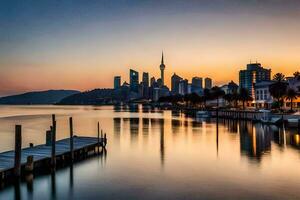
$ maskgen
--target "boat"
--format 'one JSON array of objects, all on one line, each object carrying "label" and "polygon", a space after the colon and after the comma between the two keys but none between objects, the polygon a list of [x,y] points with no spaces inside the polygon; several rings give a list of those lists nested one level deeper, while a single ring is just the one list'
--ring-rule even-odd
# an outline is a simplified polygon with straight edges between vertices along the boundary
[{"label": "boat", "polygon": [[299,111],[295,113],[289,116],[288,115],[287,122],[287,126],[290,127],[296,127],[296,128],[300,127],[300,123],[299,125],[300,121],[299,122],[300,118],[300,113]]},{"label": "boat", "polygon": [[291,118],[287,119],[287,126],[290,127],[296,127],[297,128],[298,127],[300,122],[299,123],[300,118]]},{"label": "boat", "polygon": [[197,111],[196,114],[196,118],[210,118],[211,117],[211,113],[208,111]]},{"label": "boat", "polygon": [[278,124],[282,122],[282,117],[275,117],[271,115],[271,111],[267,110],[260,110],[258,111],[262,113],[262,117],[260,118],[260,122],[264,123],[265,124]]}]

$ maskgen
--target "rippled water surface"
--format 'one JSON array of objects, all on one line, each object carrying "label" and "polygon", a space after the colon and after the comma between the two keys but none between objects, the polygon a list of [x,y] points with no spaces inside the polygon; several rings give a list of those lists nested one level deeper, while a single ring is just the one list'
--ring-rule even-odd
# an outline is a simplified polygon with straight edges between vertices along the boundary
[{"label": "rippled water surface", "polygon": [[74,121],[74,130],[76,135],[97,136],[97,122],[99,121],[102,129],[108,134],[107,156],[97,156],[65,168],[57,170],[55,174],[50,175],[34,176],[33,182],[29,181],[2,188],[0,192],[0,199],[114,199],[300,199],[300,136],[297,130],[286,130],[282,127],[269,126],[241,121],[220,120],[217,127],[215,120],[203,121],[187,117],[181,113],[169,111],[160,111],[142,107],[124,108],[109,106],[101,107],[57,106],[0,106],[0,151],[6,151],[14,148],[14,124],[21,124],[23,128],[23,146],[26,147],[31,142],[35,144],[45,143],[45,131],[50,127],[52,113],[57,114],[57,139],[67,138],[69,134],[68,117],[72,116]]}]

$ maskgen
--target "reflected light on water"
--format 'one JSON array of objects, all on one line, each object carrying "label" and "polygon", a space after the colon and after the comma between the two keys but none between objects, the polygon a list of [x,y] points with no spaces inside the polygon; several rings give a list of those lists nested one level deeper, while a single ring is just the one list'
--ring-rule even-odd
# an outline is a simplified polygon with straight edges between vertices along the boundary
[{"label": "reflected light on water", "polygon": [[23,124],[23,147],[27,146],[31,141],[35,144],[41,144],[45,142],[45,130],[51,125],[50,114],[57,113],[57,126],[58,139],[68,137],[68,117],[72,116],[74,121],[74,130],[77,135],[97,136],[97,122],[99,121],[102,129],[107,133],[108,139],[107,150],[101,156],[93,157],[84,161],[58,170],[54,173],[36,176],[28,176],[19,183],[3,188],[0,192],[0,199],[68,199],[85,199],[89,198],[114,199],[218,199],[299,199],[300,171],[300,159],[299,155],[300,137],[296,130],[288,130],[281,127],[250,123],[250,122],[219,119],[217,123],[214,119],[205,121],[191,118],[178,111],[161,111],[148,107],[114,107],[110,106],[96,107],[58,106],[1,106],[0,111],[3,110],[7,117],[2,114],[0,120],[0,151],[11,150],[14,143],[13,132],[15,123]]}]

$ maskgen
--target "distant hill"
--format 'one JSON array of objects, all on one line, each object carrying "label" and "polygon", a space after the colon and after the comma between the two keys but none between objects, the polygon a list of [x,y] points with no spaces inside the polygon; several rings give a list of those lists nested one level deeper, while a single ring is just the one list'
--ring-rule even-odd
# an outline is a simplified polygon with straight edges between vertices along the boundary
[{"label": "distant hill", "polygon": [[58,104],[63,105],[95,105],[104,104],[108,102],[106,101],[111,101],[113,94],[114,89],[95,89],[93,90],[71,95],[61,100]]},{"label": "distant hill", "polygon": [[63,99],[58,103],[56,104],[63,105],[98,105],[113,104],[111,103],[122,101],[127,99],[129,92],[129,88],[122,88],[117,90],[113,89],[95,89],[93,90],[80,93],[69,96]]},{"label": "distant hill", "polygon": [[9,96],[0,98],[0,104],[18,105],[22,105],[47,104],[54,104],[71,95],[73,95],[79,93],[79,91],[73,90],[50,90],[46,91],[42,91],[30,92],[22,94]]}]

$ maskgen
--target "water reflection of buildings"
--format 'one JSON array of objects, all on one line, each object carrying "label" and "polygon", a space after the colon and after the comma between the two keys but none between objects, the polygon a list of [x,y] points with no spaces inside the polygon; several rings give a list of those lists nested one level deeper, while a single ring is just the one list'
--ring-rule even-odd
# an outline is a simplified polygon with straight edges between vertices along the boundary
[{"label": "water reflection of buildings", "polygon": [[149,134],[150,119],[148,118],[143,118],[142,120],[142,124],[143,128],[142,126],[143,131],[143,135],[146,136],[150,135]]},{"label": "water reflection of buildings", "polygon": [[117,117],[119,118],[113,118],[113,120],[114,134],[115,134],[119,136],[121,132],[121,118]]},{"label": "water reflection of buildings", "polygon": [[240,121],[239,123],[240,133],[240,142],[241,152],[247,154],[250,158],[254,158],[260,161],[263,154],[270,151],[271,149],[271,145],[272,135],[269,126],[265,126],[261,124],[253,124],[249,122],[244,121]]},{"label": "water reflection of buildings", "polygon": [[182,125],[182,121],[178,119],[172,119],[171,123],[172,129],[172,133],[176,134],[180,132],[180,128]]},{"label": "water reflection of buildings", "polygon": [[152,118],[151,121],[151,128],[154,129],[158,128],[159,129],[160,137],[160,157],[161,165],[164,166],[165,160],[165,132],[164,132],[165,121],[164,119],[160,119]]},{"label": "water reflection of buildings", "polygon": [[221,119],[224,121],[222,121],[224,126],[226,127],[229,133],[238,133],[238,122],[237,120],[225,119]]},{"label": "water reflection of buildings", "polygon": [[138,138],[139,130],[139,118],[131,118],[129,119],[130,125],[130,131],[131,141],[136,142]]},{"label": "water reflection of buildings", "polygon": [[162,119],[160,125],[160,153],[161,165],[164,166],[165,158],[165,143],[164,136],[165,138],[164,133],[164,119]]}]

